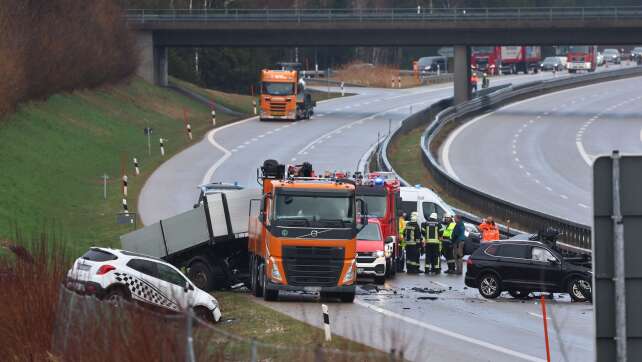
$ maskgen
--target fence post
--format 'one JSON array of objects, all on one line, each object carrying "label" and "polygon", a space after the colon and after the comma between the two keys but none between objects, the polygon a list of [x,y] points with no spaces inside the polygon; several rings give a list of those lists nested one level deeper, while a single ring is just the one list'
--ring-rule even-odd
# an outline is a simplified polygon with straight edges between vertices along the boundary
[{"label": "fence post", "polygon": [[257,362],[258,360],[258,354],[257,347],[257,343],[255,339],[252,339],[251,344],[251,362]]},{"label": "fence post", "polygon": [[192,317],[192,311],[188,308],[186,312],[186,362],[195,362],[195,357],[193,347],[192,322],[193,324]]}]

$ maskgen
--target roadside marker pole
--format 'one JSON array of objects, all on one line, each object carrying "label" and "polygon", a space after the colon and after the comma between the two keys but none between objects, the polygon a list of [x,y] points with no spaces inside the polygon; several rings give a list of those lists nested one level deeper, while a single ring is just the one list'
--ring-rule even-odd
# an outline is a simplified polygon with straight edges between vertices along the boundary
[{"label": "roadside marker pole", "polygon": [[130,213],[128,211],[127,199],[126,198],[122,198],[122,204],[124,213],[126,214]]},{"label": "roadside marker pole", "polygon": [[133,158],[133,161],[135,169],[135,174],[136,176],[140,175],[139,164],[137,158]]},{"label": "roadside marker pole", "polygon": [[253,114],[256,115],[257,115],[257,105],[256,100],[253,99],[252,101],[253,109]]},{"label": "roadside marker pole", "polygon": [[127,175],[124,174],[122,178],[123,190],[123,194],[126,198],[128,194],[128,179]]},{"label": "roadside marker pole", "polygon": [[400,75],[399,77],[398,75],[397,82],[398,88],[402,88],[401,79]]},{"label": "roadside marker pole", "polygon": [[340,86],[341,88],[341,96],[343,97],[345,95],[344,88],[344,82],[341,82]]},{"label": "roadside marker pole", "polygon": [[165,154],[164,144],[164,140],[165,139],[161,138],[159,140],[161,155],[164,156]]},{"label": "roadside marker pole", "polygon": [[331,341],[331,333],[328,309],[327,305],[323,304],[322,305],[323,318],[325,337],[325,341]]},{"label": "roadside marker pole", "polygon": [[391,88],[393,88],[396,86],[394,85],[395,83],[394,75],[391,80]]},{"label": "roadside marker pole", "polygon": [[109,178],[109,177],[106,173],[101,177],[103,180],[103,196],[104,200],[107,200],[107,181]]},{"label": "roadside marker pole", "polygon": [[183,108],[184,120],[184,122],[188,138],[191,140],[193,139],[192,133],[191,126],[189,122],[187,112],[185,108]]},{"label": "roadside marker pole", "polygon": [[549,336],[548,337],[547,318],[545,300],[543,293],[540,297],[542,313],[543,318],[544,330],[545,343],[547,360],[549,362],[551,361],[550,355]]},{"label": "roadside marker pole", "polygon": [[193,140],[192,130],[191,127],[190,123],[187,123],[186,127],[187,131],[187,134],[189,138],[189,140]]},{"label": "roadside marker pole", "polygon": [[214,106],[213,106],[211,111],[212,119],[212,125],[215,126],[216,126],[216,112]]}]

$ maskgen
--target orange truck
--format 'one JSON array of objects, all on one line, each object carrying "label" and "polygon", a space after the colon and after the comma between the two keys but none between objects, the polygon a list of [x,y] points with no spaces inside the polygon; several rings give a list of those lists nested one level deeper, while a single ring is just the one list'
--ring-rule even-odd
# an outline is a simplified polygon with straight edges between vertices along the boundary
[{"label": "orange truck", "polygon": [[313,115],[315,104],[310,93],[306,91],[305,81],[301,77],[300,70],[284,67],[279,70],[263,69],[261,72],[259,88],[259,101],[260,109],[259,117],[261,121],[268,120],[291,120],[308,119]]},{"label": "orange truck", "polygon": [[266,160],[257,175],[262,188],[262,198],[251,201],[248,232],[250,287],[254,295],[269,300],[276,300],[280,291],[298,291],[319,292],[322,299],[333,298],[346,302],[354,301],[357,272],[355,259],[356,255],[356,235],[367,223],[367,212],[365,203],[356,197],[355,186],[353,180],[315,177],[311,167],[287,167],[272,160]]}]

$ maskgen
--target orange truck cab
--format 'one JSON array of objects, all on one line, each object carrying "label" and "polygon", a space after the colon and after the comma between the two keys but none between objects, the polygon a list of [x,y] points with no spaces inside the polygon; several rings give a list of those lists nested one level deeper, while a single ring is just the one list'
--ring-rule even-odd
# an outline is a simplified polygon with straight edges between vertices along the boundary
[{"label": "orange truck cab", "polygon": [[261,121],[268,120],[290,120],[309,119],[313,113],[315,103],[312,99],[311,94],[306,92],[305,81],[301,78],[298,70],[274,70],[264,69],[261,71],[259,100],[260,110],[259,117]]},{"label": "orange truck cab", "polygon": [[248,235],[249,233],[250,284],[254,295],[269,300],[276,300],[280,291],[298,291],[319,292],[322,298],[338,298],[345,303],[354,301],[357,272],[356,261],[356,235],[367,223],[367,210],[364,202],[356,198],[355,187],[353,180],[314,177],[311,170],[296,175],[288,174],[292,168],[267,159],[260,169],[259,181],[262,185],[262,195],[260,200],[251,200]]}]

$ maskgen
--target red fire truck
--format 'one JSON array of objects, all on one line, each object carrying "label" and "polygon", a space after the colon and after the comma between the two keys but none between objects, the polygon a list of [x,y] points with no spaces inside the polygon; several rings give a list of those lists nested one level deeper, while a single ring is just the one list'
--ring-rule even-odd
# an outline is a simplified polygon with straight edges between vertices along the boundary
[{"label": "red fire truck", "polygon": [[569,46],[567,56],[567,68],[569,73],[575,73],[579,70],[585,70],[590,72],[594,72],[597,68],[597,46]]},{"label": "red fire truck", "polygon": [[539,66],[541,59],[541,47],[537,46],[485,46],[481,47],[472,47],[471,54],[471,65],[479,71],[491,74],[497,74],[499,70],[504,74],[515,74],[519,72],[528,73],[529,71],[538,72]]},{"label": "red fire truck", "polygon": [[397,203],[400,193],[400,182],[392,172],[373,172],[365,175],[355,174],[356,188],[356,193],[358,198],[363,199],[368,206],[368,211],[369,217],[378,219],[381,226],[381,231],[385,240],[386,266],[386,277],[393,277],[397,271],[402,271],[405,263],[403,259],[403,253],[400,247],[400,242],[398,226]]}]

